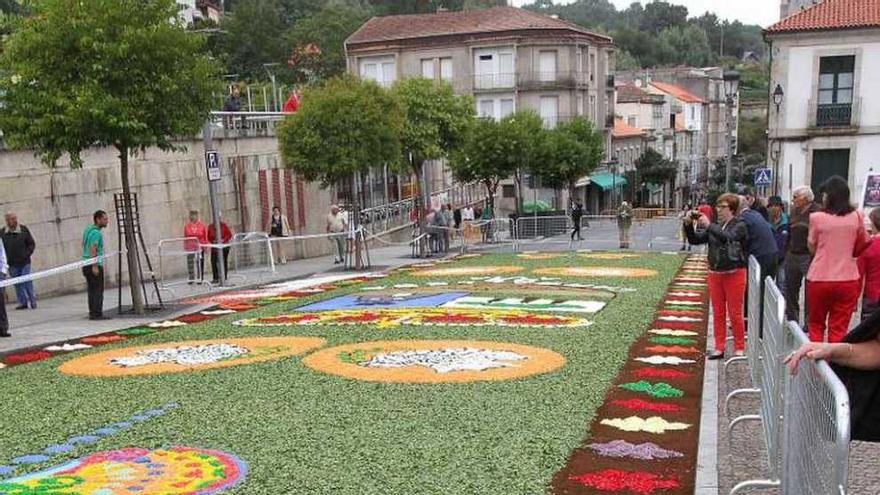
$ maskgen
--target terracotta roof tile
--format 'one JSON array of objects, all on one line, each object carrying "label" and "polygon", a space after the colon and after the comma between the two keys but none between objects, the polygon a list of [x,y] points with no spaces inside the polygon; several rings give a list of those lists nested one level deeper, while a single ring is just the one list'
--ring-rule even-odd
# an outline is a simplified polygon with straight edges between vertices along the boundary
[{"label": "terracotta roof tile", "polygon": [[364,24],[346,41],[346,45],[353,44],[454,35],[490,33],[498,33],[510,31],[535,30],[558,30],[595,37],[610,43],[611,38],[594,33],[579,25],[531,11],[513,7],[496,7],[488,9],[456,12],[441,12],[428,14],[400,15],[373,17]]},{"label": "terracotta roof tile", "polygon": [[796,12],[766,29],[765,33],[777,33],[858,28],[880,27],[880,0],[824,0],[803,10]]},{"label": "terracotta roof tile", "polygon": [[644,130],[631,126],[626,123],[621,119],[615,119],[612,131],[612,138],[623,138],[644,136],[645,132]]},{"label": "terracotta roof tile", "polygon": [[679,86],[673,84],[656,81],[652,81],[650,85],[663,92],[668,94],[681,101],[687,103],[705,103],[704,100],[685,89]]}]

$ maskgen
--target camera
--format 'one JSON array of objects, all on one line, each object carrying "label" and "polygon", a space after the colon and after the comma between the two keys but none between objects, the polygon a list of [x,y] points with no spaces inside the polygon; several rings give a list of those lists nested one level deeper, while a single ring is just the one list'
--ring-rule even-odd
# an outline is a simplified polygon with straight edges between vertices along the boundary
[{"label": "camera", "polygon": [[689,212],[689,216],[692,221],[697,221],[702,215],[701,211],[696,210],[692,210]]}]

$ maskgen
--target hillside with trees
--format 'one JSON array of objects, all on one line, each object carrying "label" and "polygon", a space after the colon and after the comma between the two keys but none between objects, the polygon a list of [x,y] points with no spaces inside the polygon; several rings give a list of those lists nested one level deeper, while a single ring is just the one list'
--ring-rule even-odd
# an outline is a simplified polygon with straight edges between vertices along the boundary
[{"label": "hillside with trees", "polygon": [[551,0],[537,0],[523,8],[561,18],[599,32],[612,36],[620,51],[618,55],[618,69],[626,69],[681,65],[702,66],[720,64],[724,58],[740,59],[745,52],[753,52],[763,58],[764,46],[760,26],[744,24],[738,21],[720,20],[715,14],[707,13],[697,17],[690,17],[686,7],[662,1],[654,1],[645,5],[634,1],[627,9],[619,10],[608,0],[577,0],[571,3],[557,5]]}]

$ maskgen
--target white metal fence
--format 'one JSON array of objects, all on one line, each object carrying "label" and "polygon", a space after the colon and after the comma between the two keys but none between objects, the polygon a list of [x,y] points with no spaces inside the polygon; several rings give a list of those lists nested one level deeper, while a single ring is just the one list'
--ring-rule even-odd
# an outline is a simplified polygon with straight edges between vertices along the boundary
[{"label": "white metal fence", "polygon": [[[730,423],[731,432],[737,423],[750,420],[761,420],[763,437],[768,452],[769,478],[742,481],[731,489],[731,495],[757,488],[779,488],[783,495],[812,495],[829,494],[842,495],[846,494],[850,431],[850,414],[848,392],[826,362],[803,359],[796,375],[791,375],[783,362],[785,356],[809,340],[796,322],[785,322],[785,299],[770,276],[765,278],[763,295],[760,288],[760,268],[753,256],[749,258],[749,326],[746,356],[753,388],[739,389],[728,395],[727,403],[738,394],[755,393],[760,397],[759,413],[742,415]],[[727,364],[742,360],[733,357]]]}]

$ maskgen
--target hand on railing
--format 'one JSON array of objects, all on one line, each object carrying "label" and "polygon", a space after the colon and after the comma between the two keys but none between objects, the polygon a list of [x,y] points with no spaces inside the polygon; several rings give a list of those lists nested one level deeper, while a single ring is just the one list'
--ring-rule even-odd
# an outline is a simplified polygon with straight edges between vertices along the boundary
[{"label": "hand on railing", "polygon": [[792,352],[784,358],[784,362],[788,367],[791,374],[796,375],[800,361],[805,357],[814,360],[830,360],[835,353],[835,347],[840,346],[845,346],[848,353],[852,355],[852,344],[834,344],[810,342],[804,344],[798,349]]}]

